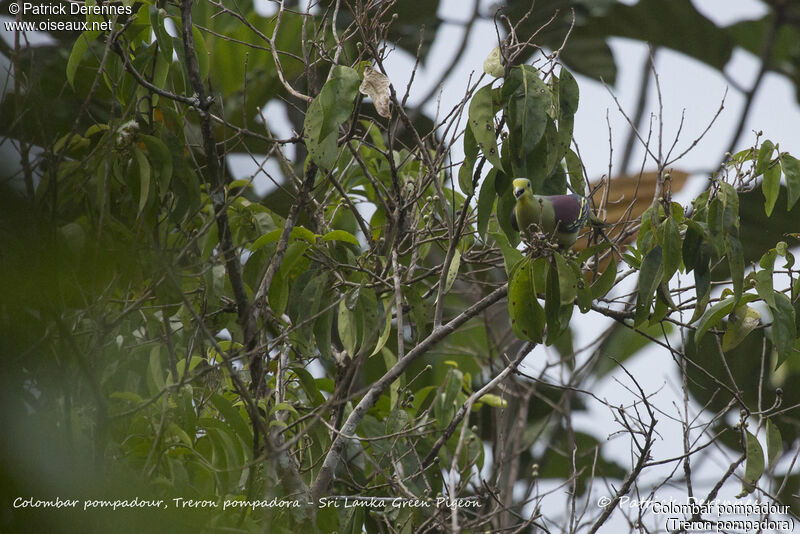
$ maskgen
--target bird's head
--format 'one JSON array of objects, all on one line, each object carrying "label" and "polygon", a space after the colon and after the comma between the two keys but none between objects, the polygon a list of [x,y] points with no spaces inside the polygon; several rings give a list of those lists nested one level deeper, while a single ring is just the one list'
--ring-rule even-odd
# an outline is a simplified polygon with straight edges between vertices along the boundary
[{"label": "bird's head", "polygon": [[532,188],[530,180],[522,178],[518,178],[513,180],[514,194],[515,198],[520,198],[526,191],[532,195]]}]

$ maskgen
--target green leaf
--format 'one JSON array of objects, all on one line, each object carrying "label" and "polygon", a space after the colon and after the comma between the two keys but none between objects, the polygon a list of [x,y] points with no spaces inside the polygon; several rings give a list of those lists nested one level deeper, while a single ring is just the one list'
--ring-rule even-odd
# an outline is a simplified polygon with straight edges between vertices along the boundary
[{"label": "green leaf", "polygon": [[800,197],[800,161],[785,153],[781,158],[781,167],[786,180],[788,192],[787,207],[787,211],[791,210]]},{"label": "green leaf", "polygon": [[288,412],[297,416],[298,414],[297,410],[290,404],[286,402],[280,402],[275,404],[271,408],[270,413],[273,414],[282,411]]},{"label": "green leaf", "polygon": [[99,36],[101,32],[95,30],[93,31],[86,31],[80,34],[76,40],[73,46],[68,59],[66,69],[66,77],[69,84],[74,90],[74,78],[83,56],[88,50],[89,44],[95,40]]},{"label": "green leaf", "polygon": [[450,291],[459,271],[461,255],[459,250],[460,249],[456,248],[450,265],[448,270],[444,292],[445,295]]},{"label": "green leaf", "polygon": [[778,353],[778,361],[777,365],[780,366],[793,351],[793,346],[797,337],[794,308],[789,298],[781,292],[775,291],[775,307],[771,309],[773,317],[772,330],[772,340]]},{"label": "green leaf", "polygon": [[517,175],[524,175],[524,163],[542,138],[546,130],[548,118],[547,112],[550,106],[551,93],[549,88],[540,77],[538,72],[534,67],[527,65],[521,65],[512,69],[504,84],[502,94],[507,106],[506,116],[509,129],[510,155]]},{"label": "green leaf", "polygon": [[636,326],[643,323],[649,313],[655,290],[658,285],[662,280],[663,273],[662,248],[656,245],[644,258],[639,275],[636,309],[634,324]]},{"label": "green leaf", "polygon": [[[334,230],[327,233],[320,238],[321,241],[339,241],[351,244],[359,247],[359,243],[356,237],[351,233],[344,230]],[[304,230],[313,235],[313,233],[309,231],[304,228],[300,227]]]},{"label": "green leaf", "polygon": [[[512,247],[516,247],[520,240],[519,233],[515,231],[511,225],[511,215],[515,206],[516,200],[512,193],[510,181],[506,181],[506,187],[496,193],[498,193],[496,216],[498,224],[505,234],[509,243]],[[496,191],[498,183],[502,177],[506,178],[502,173],[498,173],[495,181]]]},{"label": "green leaf", "polygon": [[[579,93],[579,88],[577,83],[571,73],[562,67],[557,83],[559,108],[558,119],[558,133],[555,145],[556,151],[555,160],[560,161],[562,157],[570,152],[570,146],[573,134],[574,120],[574,115],[578,109]],[[579,194],[583,194],[581,188]]]},{"label": "green leaf", "polygon": [[330,309],[319,317],[314,323],[313,330],[317,348],[322,356],[328,359],[332,359],[331,344],[331,334],[335,310],[336,309]]},{"label": "green leaf", "polygon": [[150,11],[150,22],[158,44],[158,52],[164,64],[168,65],[172,63],[173,57],[173,43],[172,38],[166,30],[165,23],[167,16],[167,12],[163,9],[157,9],[151,6]]},{"label": "green leaf", "polygon": [[504,257],[504,264],[506,272],[510,279],[514,267],[523,259],[522,253],[510,244],[505,234],[501,232],[490,232],[490,234],[496,241]]},{"label": "green leaf", "polygon": [[723,229],[727,233],[738,237],[739,221],[739,201],[737,193],[733,186],[723,181],[720,185],[720,195],[723,201],[722,222]]},{"label": "green leaf", "polygon": [[742,305],[737,307],[734,312],[734,320],[729,321],[724,335],[722,341],[722,347],[725,352],[733,349],[740,344],[749,333],[750,333],[759,325],[761,316],[757,310],[746,305]]},{"label": "green leaf", "polygon": [[666,281],[659,284],[656,290],[655,306],[650,318],[650,324],[656,324],[663,320],[671,309],[675,311],[676,307],[670,293],[669,285]]},{"label": "green leaf", "polygon": [[[406,383],[403,377],[398,380],[393,381],[389,389],[390,402],[390,406],[397,406],[400,393],[401,390],[404,390]],[[397,357],[389,348],[383,347],[380,351],[383,357],[383,361],[386,371],[391,369],[397,364]]]},{"label": "green leaf", "polygon": [[577,261],[579,264],[585,262],[590,258],[613,247],[612,244],[604,240],[603,242],[593,245],[579,252],[577,256]]},{"label": "green leaf", "polygon": [[138,147],[134,146],[133,150],[139,171],[139,176],[140,180],[139,191],[138,211],[140,215],[145,207],[149,198],[150,185],[151,179],[151,168],[146,156]]},{"label": "green leaf", "polygon": [[741,298],[743,289],[744,271],[744,261],[742,245],[738,238],[729,233],[726,238],[726,253],[730,269],[734,295],[737,300]]},{"label": "green leaf", "polygon": [[672,217],[668,217],[663,224],[663,268],[664,272],[663,281],[669,281],[677,270],[681,263],[682,242],[678,225]]},{"label": "green leaf", "polygon": [[358,315],[360,315],[361,323],[360,333],[361,332],[359,347],[366,348],[378,337],[377,333],[380,326],[380,317],[377,297],[374,290],[367,287],[363,287],[360,292],[357,308]]},{"label": "green leaf", "polygon": [[211,396],[210,401],[229,425],[231,426],[241,440],[244,446],[244,450],[248,451],[253,450],[250,448],[253,438],[252,433],[249,426],[242,417],[238,409],[233,406],[229,400],[216,393]]},{"label": "green leaf", "polygon": [[560,290],[559,269],[554,261],[549,264],[546,281],[545,308],[545,312],[548,330],[547,343],[548,345],[552,343],[557,335],[561,330],[560,317],[561,301]]},{"label": "green leaf", "polygon": [[285,312],[288,303],[289,291],[289,281],[284,273],[279,269],[274,275],[268,290],[268,302],[275,315],[279,317]]},{"label": "green leaf", "polygon": [[579,87],[573,75],[567,70],[562,68],[559,75],[558,87],[559,91],[559,105],[560,109],[559,114],[560,119],[573,116],[578,111],[579,93]]},{"label": "green leaf", "polygon": [[478,234],[485,240],[488,224],[493,208],[496,194],[495,189],[495,183],[496,169],[491,169],[482,183],[479,195],[478,203],[477,226]]},{"label": "green leaf", "polygon": [[[329,299],[331,295],[328,272],[322,272],[306,273],[309,277],[298,278],[298,280],[308,280],[300,292],[300,298],[295,297],[289,308],[289,314],[298,329],[290,337],[290,342],[294,344],[298,352],[313,354],[314,350],[314,344],[313,331],[314,321],[306,321],[314,316],[331,303]],[[296,285],[295,292],[300,288]]]},{"label": "green leaf", "polygon": [[692,270],[696,264],[700,259],[701,248],[705,237],[705,229],[697,222],[688,218],[686,222],[687,227],[685,237],[683,241],[682,254],[684,264],[688,271]]},{"label": "green leaf", "polygon": [[458,174],[460,188],[465,195],[470,195],[474,192],[473,183],[473,170],[478,154],[478,146],[471,128],[467,127],[464,133],[464,148],[465,158]]},{"label": "green leaf", "polygon": [[[554,183],[550,178],[554,171],[556,152],[555,146],[558,133],[553,119],[548,116],[545,133],[534,149],[528,154],[524,164],[524,168],[520,167],[523,162],[517,162],[519,175],[525,176],[531,180],[534,193],[546,195],[551,194],[564,194],[564,190],[559,190],[561,183]],[[564,189],[566,188],[566,177],[564,177]]]},{"label": "green leaf", "polygon": [[583,170],[581,162],[576,153],[570,149],[567,151],[566,156],[567,171],[569,176],[569,180],[570,186],[573,192],[582,196],[585,194],[586,183],[583,174]]},{"label": "green leaf", "polygon": [[483,394],[477,401],[488,405],[492,407],[501,409],[507,407],[507,401],[501,397],[493,394]]},{"label": "green leaf", "polygon": [[760,147],[758,153],[753,177],[759,176],[766,171],[771,162],[771,157],[774,150],[774,144],[769,140],[765,140]]},{"label": "green leaf", "polygon": [[[254,252],[267,244],[279,241],[283,228],[278,228],[263,235],[256,239],[250,247],[250,251]],[[289,237],[289,244],[299,239],[303,240],[310,244],[314,244],[318,235],[301,226],[295,226],[291,231]],[[339,237],[333,237],[326,239],[323,236],[323,240],[339,239]],[[334,231],[326,235],[335,234],[338,231]],[[348,239],[340,239],[346,241]],[[355,244],[358,244],[357,239]]]},{"label": "green leaf", "polygon": [[384,346],[390,337],[391,331],[392,317],[391,296],[389,299],[385,299],[384,302],[385,324],[382,332],[377,342],[376,346],[370,355],[371,357],[378,353]]},{"label": "green leaf", "polygon": [[616,280],[617,270],[617,266],[615,258],[612,256],[608,265],[598,279],[591,287],[592,298],[597,299],[605,296],[612,287]]},{"label": "green leaf", "polygon": [[364,522],[366,513],[364,507],[358,507],[344,513],[347,517],[345,526],[342,530],[342,534],[361,534],[364,530]]},{"label": "green leaf", "polygon": [[706,307],[710,296],[710,269],[709,265],[710,261],[709,255],[705,251],[701,250],[697,256],[694,267],[694,275],[696,291],[696,301],[695,310],[691,319],[690,323],[695,321],[700,318],[702,314],[706,311]]},{"label": "green leaf", "polygon": [[[698,322],[694,338],[697,344],[705,333],[711,328],[716,325],[727,315],[731,313],[737,303],[737,299],[732,296],[718,302],[706,310]],[[746,294],[742,298],[743,303],[749,302],[756,299],[756,295]]]},{"label": "green leaf", "polygon": [[582,313],[586,313],[591,310],[591,306],[593,301],[592,292],[591,288],[589,284],[581,274],[577,279],[578,286],[577,291],[577,302],[579,309]]},{"label": "green leaf", "polygon": [[[325,400],[324,396],[320,392],[317,382],[308,370],[299,366],[292,366],[291,369],[293,373],[297,376],[301,384],[309,399],[317,406],[324,404]],[[293,409],[294,413],[298,413]]]},{"label": "green leaf", "polygon": [[337,325],[339,336],[343,346],[351,358],[356,356],[357,324],[355,314],[348,309],[344,299],[339,304]]},{"label": "green leaf", "polygon": [[674,219],[678,224],[682,224],[685,219],[685,216],[683,206],[674,201],[670,203],[670,217]]},{"label": "green leaf", "polygon": [[418,339],[421,339],[427,335],[431,320],[433,310],[429,302],[425,301],[415,287],[412,286],[403,288],[403,293],[409,305],[410,310],[410,315],[416,329]]},{"label": "green leaf", "polygon": [[766,169],[762,183],[762,192],[765,199],[764,207],[767,217],[771,216],[774,207],[780,192],[780,177],[781,175],[780,166],[774,165]]},{"label": "green leaf", "polygon": [[151,349],[149,357],[149,364],[148,368],[150,377],[155,387],[155,391],[160,391],[165,387],[164,372],[164,368],[161,360],[160,351],[160,346],[156,345]]},{"label": "green leaf", "polygon": [[773,423],[771,419],[767,418],[766,423],[767,452],[768,464],[769,469],[773,469],[778,460],[782,454],[783,450],[783,446],[782,437],[779,428]]},{"label": "green leaf", "polygon": [[[577,292],[577,283],[576,270],[571,267],[563,256],[555,251],[553,255],[557,267],[559,283],[560,304],[564,306],[568,305],[573,307]],[[579,273],[581,271],[577,269]]]},{"label": "green leaf", "polygon": [[763,449],[755,436],[748,431],[745,431],[746,443],[746,462],[745,473],[743,479],[742,492],[735,497],[740,498],[752,492],[763,473],[765,466]]},{"label": "green leaf", "polygon": [[297,262],[308,249],[308,244],[304,242],[295,242],[288,245],[284,255],[280,267],[275,274],[268,290],[268,299],[271,307],[278,318],[285,313],[288,302],[290,277],[291,272]]},{"label": "green leaf", "polygon": [[509,283],[508,298],[509,315],[511,319],[512,328],[515,334],[522,339],[540,343],[545,324],[545,313],[538,302],[533,267],[533,263],[530,259],[524,258],[512,269],[512,276]]},{"label": "green leaf", "polygon": [[357,94],[360,78],[357,72],[352,68],[341,66],[335,66],[331,77],[325,84],[319,94],[309,106],[304,122],[304,137],[311,159],[321,168],[327,170],[332,168],[337,158],[338,150],[337,144],[339,127],[349,118],[353,110],[353,103]]},{"label": "green leaf", "polygon": [[201,79],[205,81],[209,72],[209,56],[202,33],[196,26],[192,26],[192,31],[195,51],[197,57],[199,74]]},{"label": "green leaf", "polygon": [[191,437],[182,429],[178,425],[174,423],[169,423],[168,427],[168,432],[179,439],[183,444],[190,448],[194,445]]},{"label": "green leaf", "polygon": [[756,272],[756,290],[761,299],[765,301],[771,308],[775,308],[775,302],[773,286],[773,276],[774,262],[778,252],[774,249],[770,249],[760,258],[759,266],[762,268]]},{"label": "green leaf", "polygon": [[158,175],[159,195],[162,200],[168,191],[173,173],[173,164],[172,155],[167,147],[159,138],[147,135],[141,135],[140,138],[145,145],[151,161],[158,165],[156,169]]},{"label": "green leaf", "polygon": [[495,111],[493,106],[491,85],[487,85],[475,92],[469,106],[469,125],[476,141],[481,150],[487,159],[492,165],[500,170],[503,170],[497,147],[494,120]]},{"label": "green leaf", "polygon": [[134,404],[138,404],[143,402],[143,398],[138,394],[133,392],[123,391],[115,391],[108,396],[112,399],[117,399],[129,402]]}]

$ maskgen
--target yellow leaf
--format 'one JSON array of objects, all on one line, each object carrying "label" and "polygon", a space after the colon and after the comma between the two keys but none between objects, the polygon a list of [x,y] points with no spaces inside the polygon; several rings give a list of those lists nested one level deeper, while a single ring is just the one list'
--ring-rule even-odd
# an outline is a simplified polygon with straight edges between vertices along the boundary
[{"label": "yellow leaf", "polygon": [[483,66],[484,72],[496,78],[503,77],[505,71],[502,64],[502,59],[499,47],[495,47],[484,62]]}]

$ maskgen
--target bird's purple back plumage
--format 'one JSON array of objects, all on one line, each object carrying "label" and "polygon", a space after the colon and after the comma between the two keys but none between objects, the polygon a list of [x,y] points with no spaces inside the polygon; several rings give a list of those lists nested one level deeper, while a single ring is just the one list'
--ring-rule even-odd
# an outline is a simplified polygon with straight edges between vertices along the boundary
[{"label": "bird's purple back plumage", "polygon": [[576,231],[584,225],[588,217],[589,212],[586,199],[576,194],[568,195],[556,195],[548,197],[552,203],[556,222],[559,224],[559,230],[563,232],[571,232]]}]

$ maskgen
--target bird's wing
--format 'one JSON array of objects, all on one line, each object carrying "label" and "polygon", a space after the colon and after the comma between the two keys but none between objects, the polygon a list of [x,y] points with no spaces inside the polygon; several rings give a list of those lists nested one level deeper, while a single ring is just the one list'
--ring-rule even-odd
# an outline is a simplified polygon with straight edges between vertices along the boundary
[{"label": "bird's wing", "polygon": [[566,233],[576,232],[586,224],[590,215],[590,204],[587,198],[575,194],[571,195],[559,195],[551,197],[556,221],[559,226],[559,231]]}]

